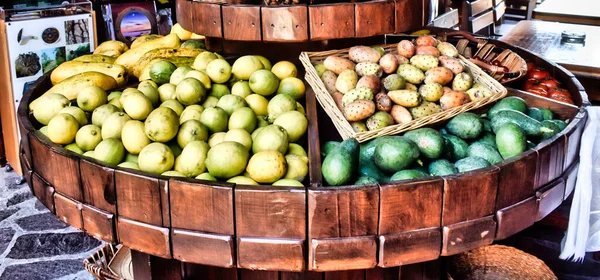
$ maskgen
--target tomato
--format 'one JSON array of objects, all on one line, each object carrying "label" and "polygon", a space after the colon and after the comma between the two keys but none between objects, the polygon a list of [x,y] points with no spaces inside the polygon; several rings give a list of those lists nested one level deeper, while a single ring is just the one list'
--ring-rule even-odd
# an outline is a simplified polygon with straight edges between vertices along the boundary
[{"label": "tomato", "polygon": [[539,80],[541,80],[550,76],[549,72],[541,68],[534,68],[527,74],[527,78],[531,79],[531,78]]},{"label": "tomato", "polygon": [[528,79],[525,83],[524,87],[523,88],[524,91],[528,91],[532,89],[537,88],[542,90],[545,92],[546,92],[550,89],[546,85],[542,83],[538,80],[534,79]]},{"label": "tomato", "polygon": [[565,89],[564,89],[557,87],[553,87],[548,93],[548,97],[555,100],[560,101],[565,103],[574,104],[574,103],[569,92]]},{"label": "tomato", "polygon": [[526,91],[530,93],[531,93],[545,97],[548,97],[548,92],[542,89],[538,88],[533,88],[529,90]]},{"label": "tomato", "polygon": [[541,80],[540,79],[540,83],[546,85],[549,89],[553,89],[554,88],[559,87],[560,83],[558,81],[551,77],[548,77]]},{"label": "tomato", "polygon": [[535,67],[536,69],[536,66],[534,62],[528,62],[526,63],[527,67],[527,71],[528,73],[532,71]]}]

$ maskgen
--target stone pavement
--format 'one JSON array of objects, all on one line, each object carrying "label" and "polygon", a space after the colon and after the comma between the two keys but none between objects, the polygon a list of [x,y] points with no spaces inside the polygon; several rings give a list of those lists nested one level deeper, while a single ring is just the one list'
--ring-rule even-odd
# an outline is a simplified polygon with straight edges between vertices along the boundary
[{"label": "stone pavement", "polygon": [[82,262],[102,245],[101,241],[95,239],[65,224],[52,214],[32,195],[26,183],[16,185],[17,174],[13,172],[7,172],[2,168],[0,172],[0,280],[34,280],[57,279],[63,280],[80,279],[95,279],[84,268]]}]

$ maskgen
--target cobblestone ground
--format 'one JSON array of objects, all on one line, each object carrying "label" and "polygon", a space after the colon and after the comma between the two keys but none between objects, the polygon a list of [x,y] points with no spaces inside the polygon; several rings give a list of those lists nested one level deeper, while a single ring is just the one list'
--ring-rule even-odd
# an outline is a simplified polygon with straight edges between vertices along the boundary
[{"label": "cobblestone ground", "polygon": [[66,280],[77,279],[94,279],[84,268],[82,264],[83,259],[89,256],[102,245],[101,241],[97,240],[62,222],[52,214],[32,195],[26,183],[16,185],[17,175],[13,172],[7,172],[2,168],[0,172],[0,280],[31,280],[54,279]]}]

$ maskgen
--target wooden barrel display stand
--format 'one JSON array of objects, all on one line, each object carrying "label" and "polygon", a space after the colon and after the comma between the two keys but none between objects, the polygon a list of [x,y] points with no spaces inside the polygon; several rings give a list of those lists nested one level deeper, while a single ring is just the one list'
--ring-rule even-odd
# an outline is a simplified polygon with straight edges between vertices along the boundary
[{"label": "wooden barrel display stand", "polygon": [[[443,272],[440,256],[449,256],[483,246],[508,237],[528,227],[551,212],[573,191],[578,165],[579,142],[587,117],[582,106],[587,105],[587,96],[574,76],[562,68],[521,49],[515,49],[523,58],[535,60],[537,64],[548,69],[569,90],[578,106],[571,106],[511,89],[508,94],[523,97],[532,106],[548,107],[562,118],[570,120],[566,129],[522,155],[485,169],[443,177],[430,177],[424,180],[397,181],[383,185],[322,187],[320,142],[337,138],[333,125],[319,106],[312,91],[307,89],[306,108],[309,124],[308,133],[309,173],[308,188],[294,188],[263,186],[247,186],[162,176],[106,165],[93,159],[79,156],[52,143],[36,129],[38,125],[27,109],[30,102],[50,88],[49,74],[42,77],[24,95],[18,111],[21,139],[21,165],[33,193],[51,212],[70,225],[100,239],[131,247],[135,279],[439,279]],[[278,13],[280,9],[303,9],[297,14],[311,19],[314,12],[311,5],[276,7],[242,6],[251,11],[232,16],[227,13],[242,7],[177,0],[178,18],[184,27],[208,35],[206,27],[214,19],[224,20],[214,32],[225,41],[230,39],[226,26],[240,28],[247,37],[244,20],[254,19],[263,26],[255,40],[268,44],[272,38],[265,25],[269,13]],[[365,3],[321,5],[316,10],[328,15],[332,7],[352,5],[355,17],[353,36],[358,36],[359,7]],[[377,2],[396,7],[393,19],[397,19],[398,7],[413,0]],[[318,34],[311,24],[306,30],[306,43]],[[211,7],[216,13],[204,14],[202,6]],[[398,30],[391,27],[381,32],[390,34]],[[229,24],[227,18],[236,18],[236,23]]]}]

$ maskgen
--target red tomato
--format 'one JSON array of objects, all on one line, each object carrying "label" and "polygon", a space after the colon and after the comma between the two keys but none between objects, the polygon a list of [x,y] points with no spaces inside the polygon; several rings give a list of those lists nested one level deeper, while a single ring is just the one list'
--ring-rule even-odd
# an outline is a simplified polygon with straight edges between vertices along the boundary
[{"label": "red tomato", "polygon": [[541,80],[550,76],[549,72],[541,68],[534,68],[527,74],[527,78]]},{"label": "red tomato", "polygon": [[527,71],[528,73],[532,71],[535,67],[536,69],[536,66],[534,62],[528,62],[526,63],[527,67]]},{"label": "red tomato", "polygon": [[540,79],[540,83],[545,85],[549,88],[551,89],[554,88],[559,87],[560,83],[558,81],[551,77],[548,77],[541,80]]},{"label": "red tomato", "polygon": [[546,93],[549,89],[546,85],[541,83],[539,80],[533,79],[528,79],[525,83],[524,87],[523,88],[524,91],[528,91],[532,89],[537,88],[542,90]]},{"label": "red tomato", "polygon": [[527,92],[542,96],[547,97],[548,97],[548,95],[547,91],[544,90],[539,88],[534,88],[527,91]]},{"label": "red tomato", "polygon": [[548,93],[548,97],[555,100],[560,101],[565,103],[574,104],[574,103],[569,92],[565,89],[564,89],[556,87],[551,89]]}]

